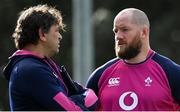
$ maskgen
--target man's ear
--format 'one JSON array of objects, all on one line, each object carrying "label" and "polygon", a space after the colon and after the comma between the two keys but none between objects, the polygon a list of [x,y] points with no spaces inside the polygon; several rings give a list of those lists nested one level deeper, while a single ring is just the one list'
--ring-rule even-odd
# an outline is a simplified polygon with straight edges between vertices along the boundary
[{"label": "man's ear", "polygon": [[45,36],[45,34],[40,27],[38,32],[39,36],[39,39],[42,41],[46,41],[47,40]]},{"label": "man's ear", "polygon": [[142,37],[145,38],[149,35],[149,28],[146,26],[144,26],[142,30]]}]

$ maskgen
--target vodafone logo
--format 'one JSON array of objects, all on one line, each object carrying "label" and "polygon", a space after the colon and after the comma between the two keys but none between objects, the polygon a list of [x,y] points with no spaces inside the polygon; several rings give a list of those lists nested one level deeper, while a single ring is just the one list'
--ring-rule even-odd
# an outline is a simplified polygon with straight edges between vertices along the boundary
[{"label": "vodafone logo", "polygon": [[119,85],[120,81],[119,82],[120,78],[118,77],[114,77],[116,78],[110,78],[108,82],[109,85],[107,86],[115,86]]},{"label": "vodafone logo", "polygon": [[[138,98],[136,94],[137,93],[131,92],[126,92],[122,94],[119,99],[119,103],[120,107],[124,110],[132,110],[137,106],[138,102]],[[129,96],[133,99],[133,103],[131,105],[127,105],[125,104],[125,100],[127,96],[127,95],[131,95]],[[128,99],[127,98],[127,100],[128,100]]]}]

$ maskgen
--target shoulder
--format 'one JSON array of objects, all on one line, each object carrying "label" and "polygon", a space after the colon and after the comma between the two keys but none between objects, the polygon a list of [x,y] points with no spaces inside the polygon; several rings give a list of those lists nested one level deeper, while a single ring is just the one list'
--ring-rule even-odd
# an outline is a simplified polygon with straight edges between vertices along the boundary
[{"label": "shoulder", "polygon": [[27,80],[36,80],[40,78],[41,80],[42,78],[43,75],[43,78],[45,78],[44,76],[48,77],[52,75],[44,75],[47,74],[52,74],[52,72],[49,68],[41,59],[31,58],[25,58],[21,60],[14,65],[12,72],[12,78],[18,78],[19,81],[20,79]]},{"label": "shoulder", "polygon": [[[25,58],[16,63],[17,64],[13,67],[13,71],[12,69],[10,80],[14,85],[11,85],[14,87],[15,85],[17,89],[18,88],[23,91],[29,91],[31,90],[27,89],[26,88],[43,87],[50,88],[48,87],[55,85],[59,83],[58,79],[54,74],[52,70],[48,67],[48,65],[42,61],[38,59],[34,58]],[[40,88],[42,89],[44,88]]]},{"label": "shoulder", "polygon": [[29,67],[33,65],[34,66],[41,66],[45,64],[43,61],[43,59],[40,59],[32,57],[27,57],[29,58],[25,58],[19,61],[18,64],[19,65],[23,65],[20,67],[27,67],[28,66]]},{"label": "shoulder", "polygon": [[45,68],[43,69],[47,68],[48,68],[48,67],[42,59],[30,58],[25,58],[23,59],[16,64],[17,68],[18,66],[19,71],[27,72],[26,71],[28,72],[29,71],[33,72],[38,69],[39,70],[41,68]]},{"label": "shoulder", "polygon": [[179,89],[180,81],[180,65],[176,63],[170,59],[157,53],[155,53],[155,54],[152,58],[153,60],[161,66],[165,73],[167,77],[171,90],[173,96],[176,101],[180,104],[180,95],[179,97],[180,91],[180,87]]},{"label": "shoulder", "polygon": [[176,63],[170,59],[157,53],[155,53],[155,55],[151,58],[158,64],[159,64],[165,73],[170,83],[170,85],[175,83],[172,82],[179,80],[177,81],[180,82],[180,65]]},{"label": "shoulder", "polygon": [[115,63],[119,60],[121,60],[119,58],[116,58],[112,59],[101,66],[96,69],[90,76],[86,84],[86,87],[89,88],[93,89],[97,95],[98,93],[98,83],[100,78],[105,70],[109,67]]},{"label": "shoulder", "polygon": [[91,75],[92,76],[95,74],[101,74],[109,67],[115,63],[119,60],[121,60],[119,58],[115,58],[113,59],[112,59],[101,66],[96,69]]},{"label": "shoulder", "polygon": [[170,59],[164,56],[157,53],[155,53],[155,54],[152,58],[153,60],[161,66],[166,73],[169,73],[178,74],[176,73],[180,74],[180,65],[176,63]]}]

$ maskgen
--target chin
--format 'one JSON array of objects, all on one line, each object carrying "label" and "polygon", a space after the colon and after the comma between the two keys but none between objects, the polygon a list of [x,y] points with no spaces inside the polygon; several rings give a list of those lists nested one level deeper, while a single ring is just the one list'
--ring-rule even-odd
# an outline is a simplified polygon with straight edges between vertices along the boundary
[{"label": "chin", "polygon": [[122,50],[118,49],[120,50],[116,50],[116,54],[121,55],[122,53],[123,55],[125,51],[121,49]]},{"label": "chin", "polygon": [[125,53],[125,51],[119,50],[117,51],[116,52],[116,56],[120,58],[124,59],[123,56]]}]

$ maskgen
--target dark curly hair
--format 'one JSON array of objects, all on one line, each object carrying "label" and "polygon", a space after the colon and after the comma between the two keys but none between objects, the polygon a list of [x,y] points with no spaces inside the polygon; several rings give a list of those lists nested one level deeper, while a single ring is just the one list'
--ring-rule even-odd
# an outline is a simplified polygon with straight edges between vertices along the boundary
[{"label": "dark curly hair", "polygon": [[52,25],[56,25],[57,24],[59,26],[60,30],[64,31],[65,24],[62,21],[62,16],[59,10],[55,9],[56,8],[45,5],[36,5],[38,6],[34,6],[22,11],[20,14],[19,18],[18,18],[16,27],[14,32],[12,36],[14,38],[15,44],[17,49],[23,49],[26,45],[31,44],[37,45],[38,44],[39,36],[38,32],[40,28],[44,33],[48,33],[49,30]]}]

